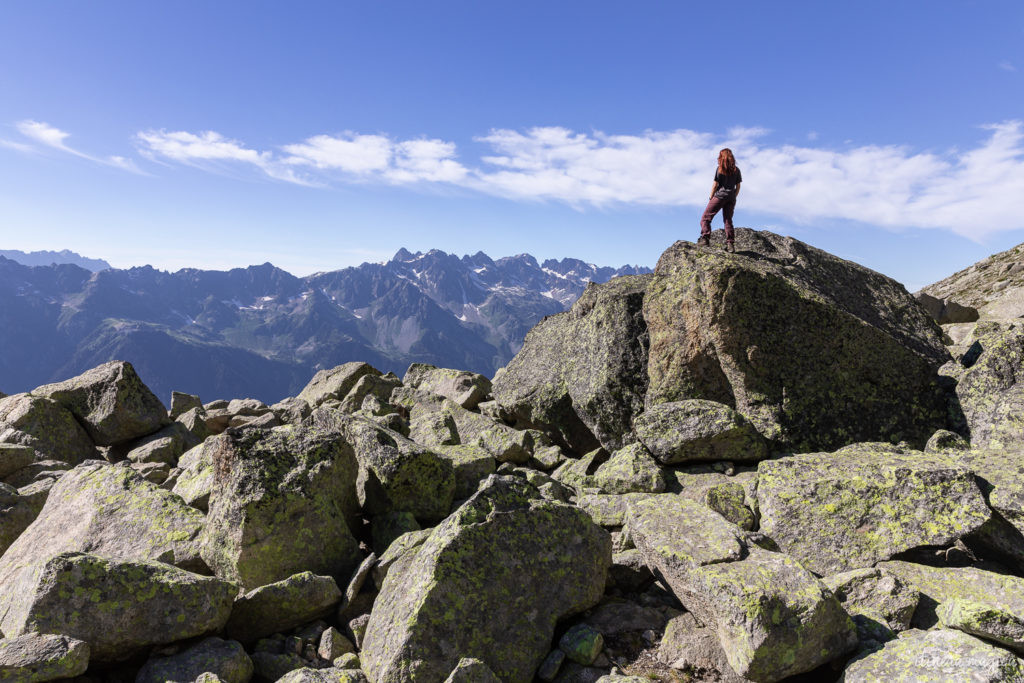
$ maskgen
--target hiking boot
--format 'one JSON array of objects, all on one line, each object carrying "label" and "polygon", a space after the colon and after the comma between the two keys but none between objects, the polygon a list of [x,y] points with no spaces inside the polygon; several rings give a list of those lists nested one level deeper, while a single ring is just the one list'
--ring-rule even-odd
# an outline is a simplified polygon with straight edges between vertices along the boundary
[{"label": "hiking boot", "polygon": [[735,249],[734,242],[732,241],[727,241],[726,246],[726,251],[731,253],[735,253]]},{"label": "hiking boot", "polygon": [[710,236],[706,235],[703,235],[698,238],[696,245],[701,247],[705,247],[710,246]]}]

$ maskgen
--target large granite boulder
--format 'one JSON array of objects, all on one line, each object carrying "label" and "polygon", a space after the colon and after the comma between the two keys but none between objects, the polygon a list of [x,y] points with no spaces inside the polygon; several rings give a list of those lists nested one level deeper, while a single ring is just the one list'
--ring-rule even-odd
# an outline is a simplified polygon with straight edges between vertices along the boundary
[{"label": "large granite boulder", "polygon": [[1015,449],[982,449],[960,450],[947,454],[974,473],[989,506],[993,510],[992,518],[975,533],[963,540],[984,555],[996,557],[1019,572],[1024,572],[1024,451],[1019,444]]},{"label": "large granite boulder", "polygon": [[647,327],[642,314],[644,294],[651,275],[618,277],[602,285],[590,284],[570,310],[544,319],[528,333],[522,349],[495,380],[492,391],[499,404],[515,418],[518,426],[539,429],[560,445],[580,454],[602,445],[614,451],[623,445],[623,436],[630,431],[632,417],[642,410],[647,384]]},{"label": "large granite boulder", "polygon": [[978,338],[967,357],[974,362],[959,373],[956,392],[970,436],[972,446],[983,448],[1017,448],[1024,440],[1024,322],[1016,321],[1009,323],[989,323],[976,331]]},{"label": "large granite boulder", "polygon": [[894,575],[880,568],[863,568],[840,573],[822,578],[824,582],[840,601],[857,625],[859,637],[862,643],[872,640],[884,641],[909,628],[920,599],[920,592]]},{"label": "large granite boulder", "polygon": [[949,358],[938,326],[897,281],[788,237],[741,228],[737,230],[737,254],[704,249],[679,240],[661,256],[645,295],[643,312],[650,338],[647,405],[696,398],[727,404],[751,420],[760,433],[787,449],[826,450],[861,441],[908,441],[921,447],[937,427],[945,426],[946,404],[935,373]]},{"label": "large granite boulder", "polygon": [[[22,583],[23,575],[32,574],[34,566],[60,553],[83,552],[110,558],[137,560],[156,560],[192,570],[206,571],[199,552],[200,536],[206,521],[200,512],[187,506],[180,498],[144,480],[130,469],[111,465],[86,463],[65,474],[53,487],[39,515],[0,558],[0,587]],[[6,610],[21,597],[0,589],[0,611]]]},{"label": "large granite boulder", "polygon": [[931,627],[938,623],[950,628],[956,628],[1024,654],[1024,579],[973,568],[932,567],[908,562],[894,561],[879,564],[879,568],[896,577],[922,594],[922,603],[915,617],[915,625]]},{"label": "large granite boulder", "polygon": [[357,490],[359,503],[365,512],[372,515],[395,511],[411,512],[421,522],[434,523],[444,518],[449,512],[455,490],[455,475],[451,462],[397,433],[365,418],[345,415],[339,410],[319,408],[310,416],[308,424],[323,432],[342,435],[351,446],[358,464]]},{"label": "large granite boulder", "polygon": [[342,401],[364,375],[378,376],[383,374],[365,362],[350,362],[339,366],[317,372],[311,380],[297,397],[303,400],[311,406],[315,407],[330,399]]},{"label": "large granite boulder", "polygon": [[97,446],[109,446],[153,433],[170,422],[166,409],[160,401],[143,383],[129,362],[111,361],[69,380],[36,388],[31,394],[52,399],[64,406],[81,422]]},{"label": "large granite boulder", "polygon": [[28,683],[73,678],[84,673],[88,666],[90,653],[88,643],[62,635],[30,633],[15,637],[0,639],[0,681],[15,683]]},{"label": "large granite boulder", "polygon": [[759,463],[757,493],[762,529],[781,549],[821,575],[869,566],[915,548],[946,545],[979,529],[990,519],[991,513],[971,471],[950,456],[902,450],[886,444],[856,444],[836,452],[798,455]]},{"label": "large granite boulder", "polygon": [[0,630],[9,637],[34,632],[63,634],[89,643],[93,661],[123,660],[147,646],[174,642],[220,630],[228,620],[237,585],[216,578],[199,576],[162,563],[109,560],[90,554],[64,553],[34,564],[15,581],[3,583],[0,589],[5,599],[0,609]]},{"label": "large granite boulder", "polygon": [[604,492],[612,494],[641,493],[660,493],[666,490],[666,480],[660,467],[643,444],[635,442],[612,454],[607,461],[601,464],[593,474],[593,483]]},{"label": "large granite boulder", "polygon": [[786,677],[811,670],[850,651],[857,643],[855,626],[830,590],[805,568],[785,554],[768,552],[748,542],[746,533],[702,505],[671,493],[640,498],[630,503],[627,523],[632,539],[648,567],[669,586],[680,602],[706,626],[715,631],[731,668],[740,675],[755,681],[777,681]]},{"label": "large granite boulder", "polygon": [[222,447],[221,442],[230,440],[229,436],[221,434],[207,439],[197,446],[184,453],[177,463],[179,469],[171,489],[173,493],[179,495],[187,504],[205,512],[209,509],[209,499],[214,485],[213,452]]},{"label": "large granite boulder", "polygon": [[303,572],[283,580],[257,588],[238,597],[234,604],[231,616],[225,629],[229,637],[246,643],[305,624],[325,615],[341,600],[342,594],[335,580],[328,576],[318,576],[308,572]]},{"label": "large granite boulder", "polygon": [[213,674],[223,683],[249,683],[253,673],[253,663],[240,643],[215,637],[209,637],[175,654],[155,657],[145,663],[136,677],[136,683],[159,683],[196,681],[203,673]]},{"label": "large granite boulder", "polygon": [[338,577],[346,576],[360,563],[359,547],[348,526],[358,507],[356,496],[357,462],[352,448],[341,434],[326,432],[307,425],[270,431],[255,429],[220,440],[212,455],[214,478],[201,555],[218,576],[238,582],[247,590],[278,581],[303,570]]},{"label": "large granite boulder", "polygon": [[875,683],[883,681],[919,681],[924,682],[969,681],[973,683],[1016,683],[1024,681],[1024,662],[1013,654],[957,630],[944,630],[924,631],[914,630],[906,632],[901,638],[890,641],[881,649],[867,653],[851,662],[840,679],[841,683]]},{"label": "large granite boulder", "polygon": [[476,492],[480,482],[496,472],[497,462],[493,455],[480,445],[441,445],[430,448],[437,455],[447,460],[453,468],[455,479],[454,500],[464,500]]},{"label": "large granite boulder", "polygon": [[689,399],[656,404],[635,418],[634,427],[637,437],[658,460],[665,464],[676,464],[699,461],[755,462],[768,457],[768,449],[764,439],[747,419],[727,405],[699,399]]},{"label": "large granite boulder", "polygon": [[466,409],[474,409],[491,391],[491,381],[482,375],[465,371],[444,368],[422,363],[412,363],[401,381],[403,385],[437,394],[453,401]]},{"label": "large granite boulder", "polygon": [[73,465],[97,456],[96,448],[88,434],[69,411],[53,400],[28,394],[17,394],[0,399],[0,443],[28,446],[42,454],[47,459],[57,459]]},{"label": "large granite boulder", "polygon": [[557,620],[594,606],[602,595],[611,558],[611,537],[575,507],[542,499],[536,489],[518,478],[493,476],[460,508],[437,527],[402,570],[388,573],[369,619],[360,659],[369,678],[377,683],[418,680],[444,680],[465,656],[484,662],[501,680],[513,683],[530,681],[550,648]]},{"label": "large granite boulder", "polygon": [[409,411],[410,438],[430,447],[441,445],[476,445],[482,447],[500,462],[513,462],[521,464],[527,462],[537,446],[546,445],[546,440],[541,433],[531,429],[523,430],[515,429],[489,416],[465,409],[456,402],[433,393],[408,387],[394,390],[391,401]]}]

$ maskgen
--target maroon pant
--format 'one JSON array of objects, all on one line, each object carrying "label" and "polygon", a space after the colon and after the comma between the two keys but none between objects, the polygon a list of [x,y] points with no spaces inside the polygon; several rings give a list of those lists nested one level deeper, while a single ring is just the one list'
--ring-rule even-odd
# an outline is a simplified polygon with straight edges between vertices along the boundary
[{"label": "maroon pant", "polygon": [[726,240],[730,242],[734,241],[734,234],[733,217],[736,201],[736,195],[729,197],[723,198],[714,195],[710,200],[701,219],[701,236],[709,236],[711,232],[711,222],[720,209],[722,210],[724,222]]}]

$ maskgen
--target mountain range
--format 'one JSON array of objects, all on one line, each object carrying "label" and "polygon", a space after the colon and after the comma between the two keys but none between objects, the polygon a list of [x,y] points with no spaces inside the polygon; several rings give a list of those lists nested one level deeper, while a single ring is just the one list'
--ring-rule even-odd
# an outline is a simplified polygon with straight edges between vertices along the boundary
[{"label": "mountain range", "polygon": [[0,250],[0,256],[28,266],[59,264],[74,264],[93,272],[112,268],[110,264],[104,260],[85,257],[75,252],[65,249],[60,251],[40,251],[26,252],[18,250]]},{"label": "mountain range", "polygon": [[527,253],[495,260],[482,253],[460,257],[437,250],[413,253],[401,248],[390,261],[297,277],[268,263],[227,271],[184,269],[171,273],[148,267],[91,271],[73,263],[30,266],[0,257],[0,390],[11,394],[75,374],[112,359],[129,360],[164,401],[173,389],[201,395],[204,400],[245,395],[270,403],[297,392],[316,370],[353,360],[364,360],[384,371],[403,373],[412,361],[466,369],[490,375],[507,363],[521,347],[526,333],[544,317],[567,309],[591,281],[601,283],[619,275],[651,272],[642,266],[600,267],[571,258],[539,262]]}]

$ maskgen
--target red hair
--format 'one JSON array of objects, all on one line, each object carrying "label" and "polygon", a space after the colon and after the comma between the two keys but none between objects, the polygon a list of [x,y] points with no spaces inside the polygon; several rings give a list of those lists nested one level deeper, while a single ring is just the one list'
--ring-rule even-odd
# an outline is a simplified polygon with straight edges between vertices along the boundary
[{"label": "red hair", "polygon": [[724,148],[719,152],[718,159],[718,172],[727,175],[734,173],[736,170],[736,162],[732,151],[728,148]]}]

